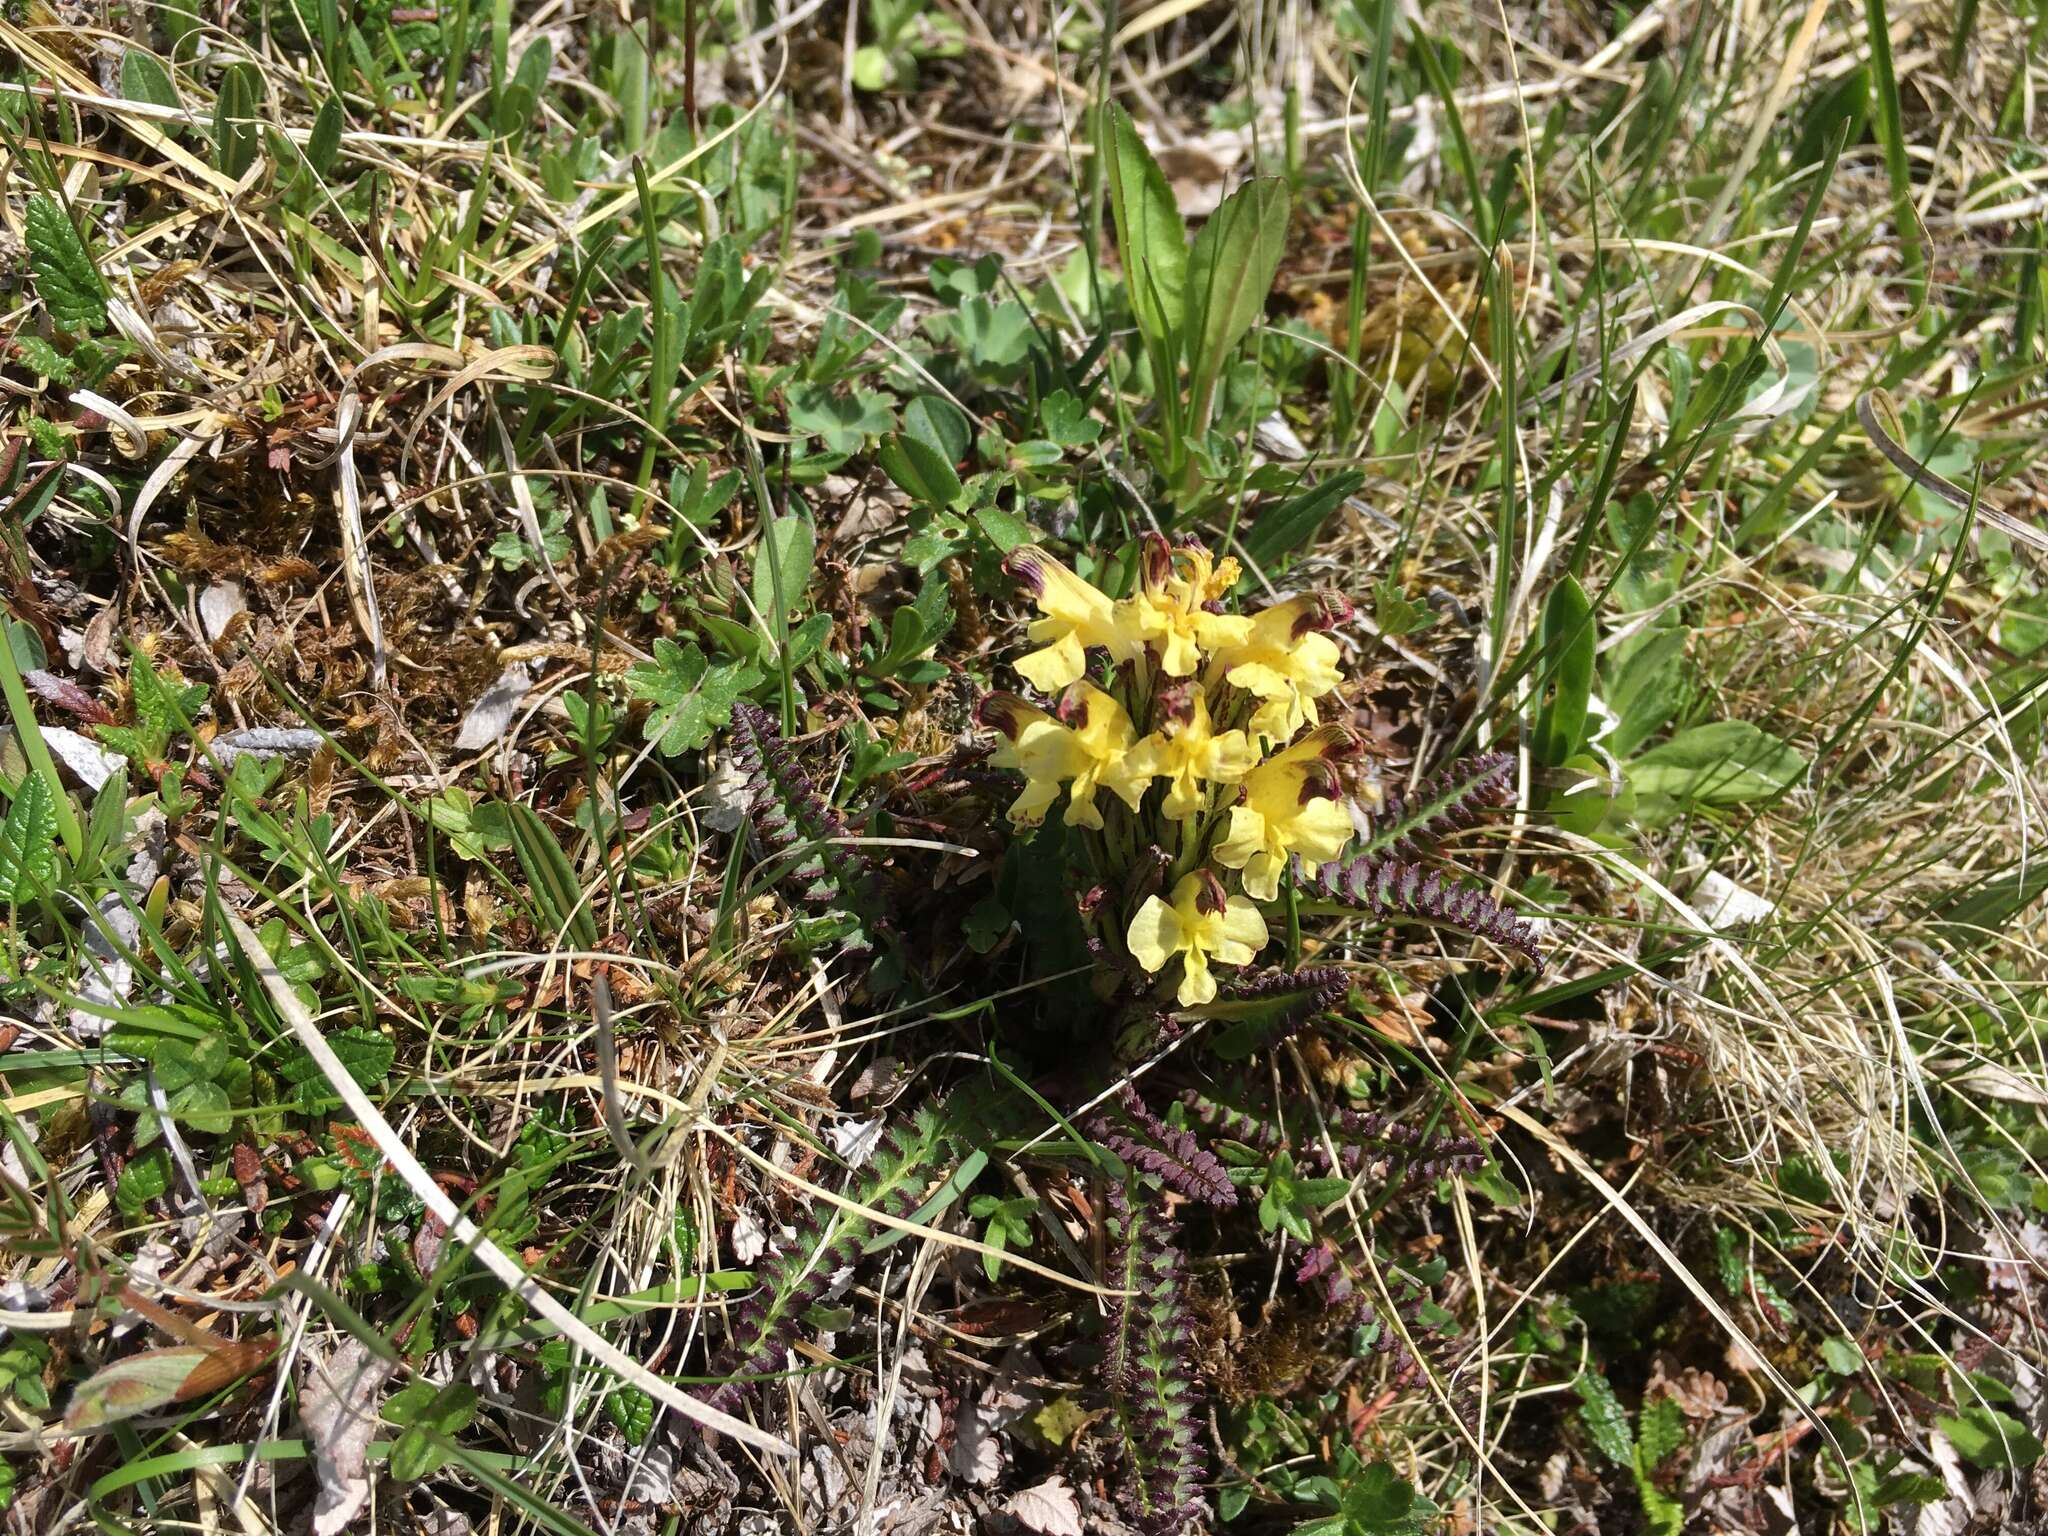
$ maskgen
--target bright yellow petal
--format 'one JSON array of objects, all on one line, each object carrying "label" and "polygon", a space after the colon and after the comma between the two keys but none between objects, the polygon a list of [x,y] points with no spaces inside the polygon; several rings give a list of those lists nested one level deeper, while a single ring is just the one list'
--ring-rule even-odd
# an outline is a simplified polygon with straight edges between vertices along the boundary
[{"label": "bright yellow petal", "polygon": [[1318,865],[1337,858],[1348,844],[1353,834],[1351,819],[1345,807],[1335,800],[1318,798],[1305,804],[1283,833],[1286,845],[1300,856],[1305,864]]},{"label": "bright yellow petal", "polygon": [[1149,897],[1132,919],[1126,934],[1127,949],[1145,970],[1156,973],[1166,965],[1181,945],[1181,932],[1179,918],[1170,905],[1157,895]]},{"label": "bright yellow petal", "polygon": [[1142,771],[1142,764],[1134,764],[1127,755],[1101,766],[1097,776],[1099,784],[1118,796],[1134,813],[1139,810],[1152,777],[1149,773]]},{"label": "bright yellow petal", "polygon": [[1198,612],[1191,619],[1196,640],[1202,648],[1212,654],[1223,652],[1244,645],[1252,635],[1252,621],[1246,617]]},{"label": "bright yellow petal", "polygon": [[1084,772],[1073,780],[1069,788],[1069,802],[1063,818],[1068,826],[1101,830],[1103,826],[1101,814],[1094,801],[1096,778],[1093,772]]},{"label": "bright yellow petal", "polygon": [[1312,631],[1300,641],[1293,658],[1293,675],[1301,691],[1312,698],[1321,696],[1337,687],[1342,678],[1340,667],[1341,652],[1337,644],[1322,633]]},{"label": "bright yellow petal", "polygon": [[1161,733],[1155,732],[1139,741],[1129,749],[1125,759],[1128,771],[1149,779],[1169,772],[1170,748],[1166,738]]},{"label": "bright yellow petal", "polygon": [[1226,868],[1241,869],[1266,846],[1266,819],[1250,806],[1240,805],[1232,808],[1231,817],[1226,836],[1214,849],[1214,857]]},{"label": "bright yellow petal", "polygon": [[1255,900],[1270,901],[1277,898],[1281,872],[1285,866],[1285,855],[1266,849],[1262,849],[1250,857],[1243,867],[1242,881],[1245,892]]},{"label": "bright yellow petal", "polygon": [[1225,963],[1236,965],[1249,964],[1268,941],[1269,931],[1264,917],[1252,903],[1241,897],[1231,897],[1220,917],[1219,938],[1210,946],[1215,958]]},{"label": "bright yellow petal", "polygon": [[1263,704],[1254,714],[1248,728],[1251,735],[1275,743],[1287,741],[1303,724],[1313,724],[1316,718],[1314,707],[1291,690]]},{"label": "bright yellow petal", "polygon": [[1182,1007],[1199,1006],[1213,1001],[1217,992],[1217,984],[1201,951],[1197,949],[1186,952],[1183,974],[1177,992],[1177,1000]]},{"label": "bright yellow petal", "polygon": [[1191,676],[1200,663],[1200,652],[1192,636],[1176,628],[1168,632],[1161,640],[1161,669],[1169,676],[1177,678]]},{"label": "bright yellow petal", "polygon": [[1254,660],[1240,663],[1231,667],[1225,675],[1232,685],[1261,698],[1267,699],[1285,696],[1293,691],[1293,682],[1287,674],[1265,660]]},{"label": "bright yellow petal", "polygon": [[1110,626],[1113,604],[1108,596],[1058,562],[1047,558],[1040,567],[1043,585],[1035,600],[1040,611],[1051,617],[1062,620],[1092,636],[1106,632]]},{"label": "bright yellow petal", "polygon": [[1162,808],[1166,818],[1173,820],[1187,820],[1200,812],[1206,804],[1206,796],[1191,768],[1184,764],[1171,778]]},{"label": "bright yellow petal", "polygon": [[1021,826],[1036,826],[1059,795],[1060,786],[1056,780],[1031,781],[1008,809],[1008,819],[1014,824]]},{"label": "bright yellow petal", "polygon": [[1014,664],[1014,670],[1037,690],[1048,695],[1062,691],[1082,676],[1086,667],[1085,647],[1077,634],[1069,631],[1044,648],[1021,657]]},{"label": "bright yellow petal", "polygon": [[1257,764],[1260,758],[1257,749],[1243,731],[1234,730],[1213,738],[1203,776],[1212,782],[1231,783],[1241,781]]}]

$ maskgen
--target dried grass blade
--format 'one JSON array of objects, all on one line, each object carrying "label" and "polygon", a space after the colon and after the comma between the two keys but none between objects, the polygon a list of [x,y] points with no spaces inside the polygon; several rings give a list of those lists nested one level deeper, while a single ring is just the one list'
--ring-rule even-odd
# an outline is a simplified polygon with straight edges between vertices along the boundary
[{"label": "dried grass blade", "polygon": [[254,933],[238,915],[223,908],[223,917],[242,955],[261,980],[267,995],[328,1082],[406,1185],[487,1270],[596,1362],[694,1423],[765,1452],[794,1457],[795,1449],[778,1437],[701,1402],[631,1358],[546,1291],[473,1223],[430,1176],[334,1051]]}]

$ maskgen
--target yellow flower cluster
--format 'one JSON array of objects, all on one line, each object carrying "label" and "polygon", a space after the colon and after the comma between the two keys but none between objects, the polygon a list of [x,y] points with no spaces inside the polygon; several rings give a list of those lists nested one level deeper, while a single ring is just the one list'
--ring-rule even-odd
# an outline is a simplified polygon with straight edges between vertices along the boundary
[{"label": "yellow flower cluster", "polygon": [[[1288,599],[1250,617],[1231,614],[1225,606],[1240,574],[1236,561],[1155,538],[1145,544],[1137,591],[1118,601],[1034,546],[1018,549],[1005,564],[1039,610],[1028,631],[1034,648],[1014,669],[1055,706],[1049,711],[1011,693],[988,694],[979,714],[1001,737],[991,763],[1023,772],[1027,786],[1008,811],[1016,825],[1038,825],[1065,792],[1064,822],[1094,835],[1095,872],[1104,879],[1128,873],[1143,848],[1157,846],[1169,861],[1170,896],[1150,895],[1120,934],[1132,956],[1150,973],[1182,960],[1178,999],[1184,1007],[1211,1001],[1218,989],[1209,964],[1247,965],[1267,940],[1266,922],[1254,903],[1274,900],[1291,856],[1313,867],[1338,857],[1352,834],[1335,767],[1356,745],[1342,725],[1320,723],[1318,703],[1341,682],[1338,647],[1327,635],[1343,606],[1315,595]],[[1113,665],[1103,687],[1089,678],[1089,651],[1105,652]],[[1238,871],[1242,895],[1226,893],[1216,870]]]}]

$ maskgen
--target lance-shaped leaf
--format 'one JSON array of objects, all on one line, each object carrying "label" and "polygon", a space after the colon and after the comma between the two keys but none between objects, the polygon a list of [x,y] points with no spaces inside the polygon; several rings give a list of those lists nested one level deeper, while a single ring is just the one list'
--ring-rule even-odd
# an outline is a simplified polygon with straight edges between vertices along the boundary
[{"label": "lance-shaped leaf", "polygon": [[1285,249],[1291,203],[1285,181],[1277,176],[1248,181],[1223,201],[1194,240],[1188,264],[1185,339],[1197,425],[1204,420],[1217,383],[1232,351],[1261,315]]},{"label": "lance-shaped leaf", "polygon": [[147,1350],[104,1367],[78,1386],[64,1415],[66,1432],[79,1435],[134,1415],[209,1396],[264,1364],[276,1350],[275,1337],[210,1347],[186,1345]]},{"label": "lance-shaped leaf", "polygon": [[[1166,178],[1122,108],[1111,102],[1106,109],[1104,141],[1112,206],[1129,298],[1135,318],[1147,344],[1166,358],[1172,358],[1185,310],[1188,256],[1184,226]],[[1160,380],[1160,388],[1171,388],[1171,380]]]}]

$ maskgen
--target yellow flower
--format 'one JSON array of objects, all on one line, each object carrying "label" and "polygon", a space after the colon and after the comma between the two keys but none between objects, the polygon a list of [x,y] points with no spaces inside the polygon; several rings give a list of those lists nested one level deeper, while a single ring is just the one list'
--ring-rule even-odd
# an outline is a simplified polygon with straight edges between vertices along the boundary
[{"label": "yellow flower", "polygon": [[1176,995],[1184,1008],[1212,1002],[1218,989],[1209,964],[1249,965],[1269,938],[1265,921],[1256,908],[1242,897],[1227,896],[1213,872],[1198,870],[1183,877],[1174,888],[1171,904],[1156,895],[1150,896],[1131,920],[1126,936],[1128,951],[1150,973],[1161,971],[1176,953],[1183,958],[1183,972]]},{"label": "yellow flower", "polygon": [[1334,690],[1341,680],[1339,647],[1322,632],[1337,618],[1328,600],[1311,594],[1288,600],[1263,610],[1252,622],[1248,640],[1219,654],[1215,666],[1230,683],[1262,700],[1249,726],[1252,734],[1277,742],[1287,740],[1303,727],[1316,725],[1319,716],[1313,701]]},{"label": "yellow flower", "polygon": [[1093,797],[1098,786],[1108,789],[1137,811],[1151,776],[1137,753],[1134,727],[1119,702],[1088,683],[1079,683],[1063,698],[1059,719],[1013,695],[993,692],[978,707],[978,717],[1004,737],[990,760],[993,766],[1018,769],[1026,775],[1026,789],[1009,808],[1009,820],[1020,825],[1036,825],[1057,798],[1062,784],[1068,786],[1068,804],[1063,818],[1067,825],[1100,829],[1104,823]]},{"label": "yellow flower", "polygon": [[1251,619],[1209,611],[1234,587],[1240,571],[1234,558],[1216,565],[1208,549],[1198,546],[1171,547],[1155,535],[1146,542],[1144,574],[1137,594],[1117,605],[1126,629],[1159,649],[1161,669],[1170,677],[1189,677],[1197,670],[1202,655],[1245,644],[1253,632]]},{"label": "yellow flower", "polygon": [[1242,730],[1214,733],[1205,697],[1200,690],[1183,685],[1170,690],[1167,726],[1142,740],[1133,754],[1148,774],[1169,779],[1163,810],[1168,819],[1186,820],[1200,813],[1206,806],[1204,783],[1237,783],[1257,764],[1258,754]]},{"label": "yellow flower", "polygon": [[1325,726],[1253,770],[1244,781],[1242,802],[1233,807],[1225,839],[1214,852],[1225,867],[1242,869],[1245,892],[1260,900],[1274,900],[1289,854],[1298,854],[1311,869],[1339,856],[1353,833],[1330,759],[1348,747],[1351,738],[1339,726]]},{"label": "yellow flower", "polygon": [[1042,616],[1029,625],[1029,638],[1041,648],[1015,662],[1015,670],[1042,693],[1056,694],[1084,676],[1088,646],[1106,646],[1118,662],[1130,658],[1142,643],[1110,598],[1036,546],[1024,546],[1012,551],[1003,568],[1028,591]]}]

